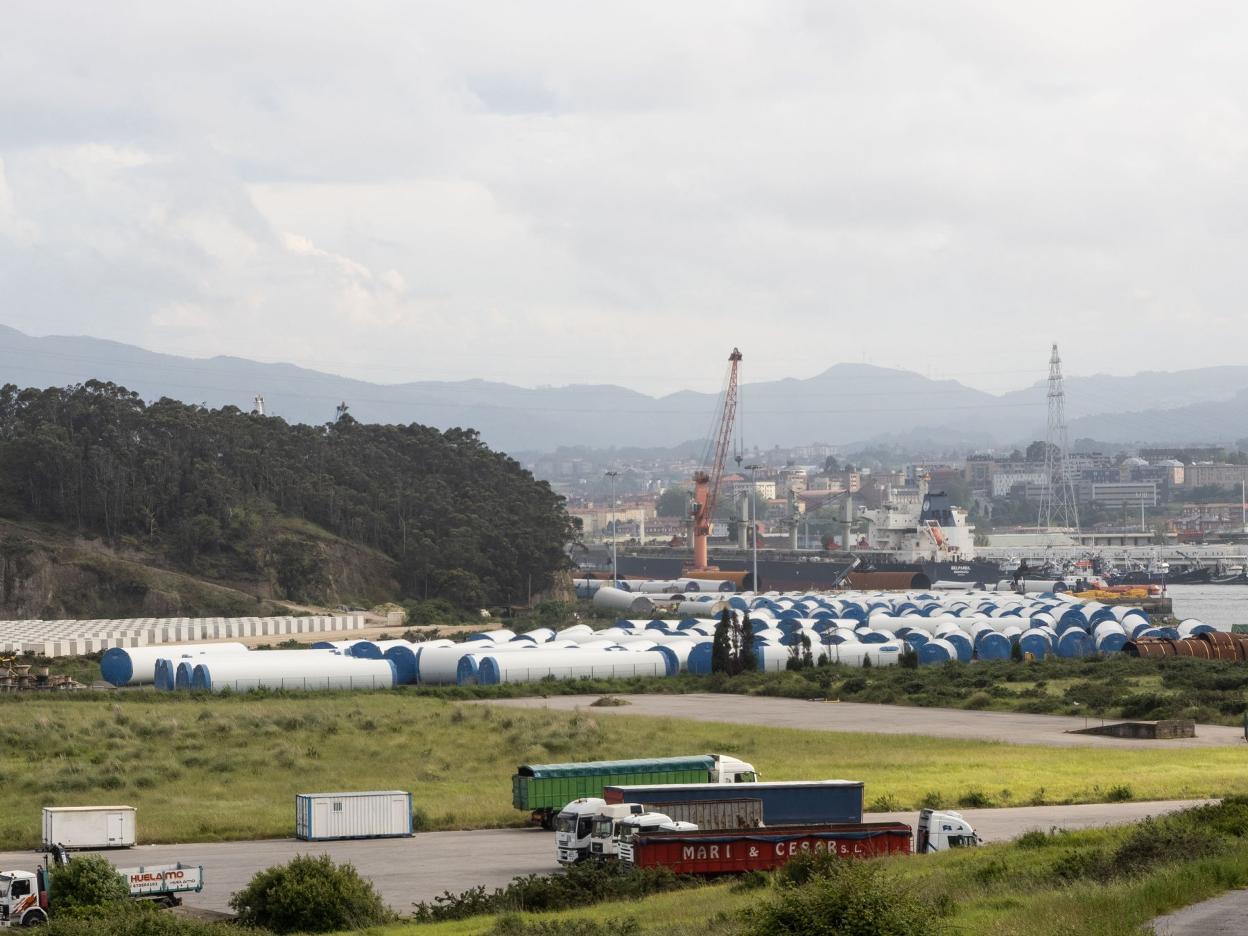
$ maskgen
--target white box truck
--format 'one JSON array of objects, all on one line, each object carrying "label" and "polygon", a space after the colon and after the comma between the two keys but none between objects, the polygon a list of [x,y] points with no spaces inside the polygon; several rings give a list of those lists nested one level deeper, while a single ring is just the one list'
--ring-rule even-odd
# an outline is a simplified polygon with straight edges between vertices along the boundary
[{"label": "white box truck", "polygon": [[133,847],[136,842],[136,809],[131,806],[84,806],[80,807],[44,807],[42,813],[42,844],[45,851],[59,845],[71,850]]},{"label": "white box truck", "polygon": [[386,837],[404,837],[413,835],[412,812],[412,797],[410,791],[378,791],[307,794],[296,794],[296,838],[308,841]]}]

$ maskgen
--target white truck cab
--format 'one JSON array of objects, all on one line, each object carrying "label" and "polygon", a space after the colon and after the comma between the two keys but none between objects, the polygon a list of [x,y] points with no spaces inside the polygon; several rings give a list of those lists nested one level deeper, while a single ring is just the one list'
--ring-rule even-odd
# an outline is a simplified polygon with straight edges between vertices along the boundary
[{"label": "white truck cab", "polygon": [[48,921],[46,873],[41,869],[36,872],[15,870],[0,873],[0,927],[20,927],[40,925]]},{"label": "white truck cab", "polygon": [[710,754],[713,764],[710,775],[710,782],[718,784],[754,782],[761,780],[760,776],[753,765],[730,756],[719,754]]},{"label": "white truck cab", "polygon": [[[556,833],[556,858],[562,864],[572,864],[590,857],[613,857],[615,853],[612,841],[615,836],[614,820],[644,812],[645,807],[639,804],[606,804],[604,799],[594,797],[584,797],[568,802],[553,820]],[[752,764],[727,755],[711,754],[712,763],[707,780],[711,784],[752,783],[761,778]]]},{"label": "white truck cab", "polygon": [[590,845],[594,820],[597,815],[606,804],[604,799],[593,797],[582,797],[568,803],[557,815],[555,821],[556,843],[556,858],[562,864],[572,864],[590,857]]},{"label": "white truck cab", "polygon": [[630,863],[633,859],[633,845],[637,834],[644,831],[660,831],[691,832],[699,830],[698,825],[691,822],[675,821],[663,813],[643,813],[626,817],[615,823],[616,832],[611,841],[611,856]]},{"label": "white truck cab", "polygon": [[620,803],[616,804],[607,804],[600,807],[594,819],[590,845],[590,857],[598,859],[615,857],[615,842],[618,837],[619,825],[624,819],[644,813],[645,806],[637,803]]},{"label": "white truck cab", "polygon": [[916,831],[915,854],[924,854],[942,851],[954,848],[975,847],[980,844],[980,839],[970,824],[958,812],[941,812],[930,809],[923,809],[920,813]]}]

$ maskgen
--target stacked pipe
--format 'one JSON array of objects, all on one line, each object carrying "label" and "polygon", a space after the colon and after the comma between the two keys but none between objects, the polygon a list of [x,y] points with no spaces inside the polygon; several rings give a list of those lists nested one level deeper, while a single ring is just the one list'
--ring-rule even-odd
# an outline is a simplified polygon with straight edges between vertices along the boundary
[{"label": "stacked pipe", "polygon": [[125,648],[116,647],[105,650],[101,657],[100,666],[102,679],[117,687],[156,684],[158,688],[165,688],[163,679],[158,680],[158,666],[162,677],[168,668],[164,661],[212,655],[245,653],[249,652],[246,644],[231,642]]},{"label": "stacked pipe", "polygon": [[[681,603],[680,612],[698,616],[697,605],[702,602],[709,610],[724,606],[751,617],[756,646],[793,646],[805,637],[811,641],[813,657],[827,656],[851,663],[857,657],[871,658],[872,665],[887,665],[895,659],[889,648],[897,648],[897,657],[906,645],[915,650],[921,664],[978,659],[1009,659],[1015,652],[1041,659],[1047,656],[1076,657],[1125,651],[1129,642],[1141,637],[1176,637],[1213,629],[1200,622],[1188,621],[1175,628],[1156,628],[1139,608],[1101,605],[1058,592],[1019,594],[1008,592],[966,591],[960,593],[852,591],[833,594],[738,594],[719,601],[710,596],[698,596]],[[759,655],[760,664],[769,669],[787,666],[779,651],[770,648]],[[704,651],[691,654],[689,667],[692,672],[707,672],[709,658]],[[880,647],[878,661],[868,652],[871,646]]]},{"label": "stacked pipe", "polygon": [[705,579],[682,577],[677,579],[667,580],[654,580],[595,578],[573,578],[573,585],[578,598],[591,599],[601,588],[610,587],[627,592],[645,594],[663,594],[667,595],[689,593],[732,593],[737,589],[732,580]]},{"label": "stacked pipe", "polygon": [[1200,621],[1187,620],[1174,627],[1156,627],[1139,608],[1105,605],[1056,592],[922,591],[891,592],[863,590],[832,593],[739,593],[682,591],[659,617],[652,597],[601,584],[594,592],[595,605],[621,615],[610,626],[596,630],[580,623],[560,629],[540,628],[519,635],[505,628],[479,632],[459,641],[341,640],[313,650],[249,652],[241,645],[199,645],[112,651],[105,676],[119,685],[154,681],[162,688],[336,688],[347,685],[490,683],[615,676],[669,676],[679,672],[706,673],[711,669],[713,636],[723,609],[750,620],[750,647],[762,671],[782,670],[809,648],[811,658],[853,666],[895,665],[909,648],[923,665],[960,661],[1009,659],[1012,655],[1075,657],[1123,652],[1139,655],[1186,655],[1232,659],[1248,658],[1248,638],[1221,633]]},{"label": "stacked pipe", "polygon": [[1210,630],[1191,636],[1174,639],[1166,637],[1144,637],[1127,643],[1123,650],[1130,655],[1149,658],[1176,656],[1248,662],[1248,635]]}]

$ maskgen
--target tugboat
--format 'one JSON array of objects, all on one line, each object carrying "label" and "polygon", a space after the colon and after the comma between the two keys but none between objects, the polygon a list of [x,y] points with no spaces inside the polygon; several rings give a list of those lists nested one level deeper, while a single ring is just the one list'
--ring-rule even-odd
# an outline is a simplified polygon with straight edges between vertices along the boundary
[{"label": "tugboat", "polygon": [[1226,584],[1233,585],[1248,584],[1248,575],[1242,565],[1225,564],[1220,561],[1216,568],[1207,580],[1210,584]]}]

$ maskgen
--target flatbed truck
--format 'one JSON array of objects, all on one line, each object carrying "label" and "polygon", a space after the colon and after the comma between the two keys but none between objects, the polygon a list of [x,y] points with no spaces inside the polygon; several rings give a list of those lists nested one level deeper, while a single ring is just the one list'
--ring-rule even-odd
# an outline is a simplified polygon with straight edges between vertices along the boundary
[{"label": "flatbed truck", "polygon": [[[30,927],[47,923],[54,909],[51,904],[49,891],[51,878],[55,873],[52,867],[44,865],[34,871],[14,870],[0,872],[0,928]],[[180,905],[183,893],[200,892],[203,886],[203,867],[177,863],[170,865],[146,866],[117,869],[127,880],[132,899],[152,902],[164,908]],[[70,860],[64,849],[58,845],[51,849],[55,865],[66,866]]]}]

